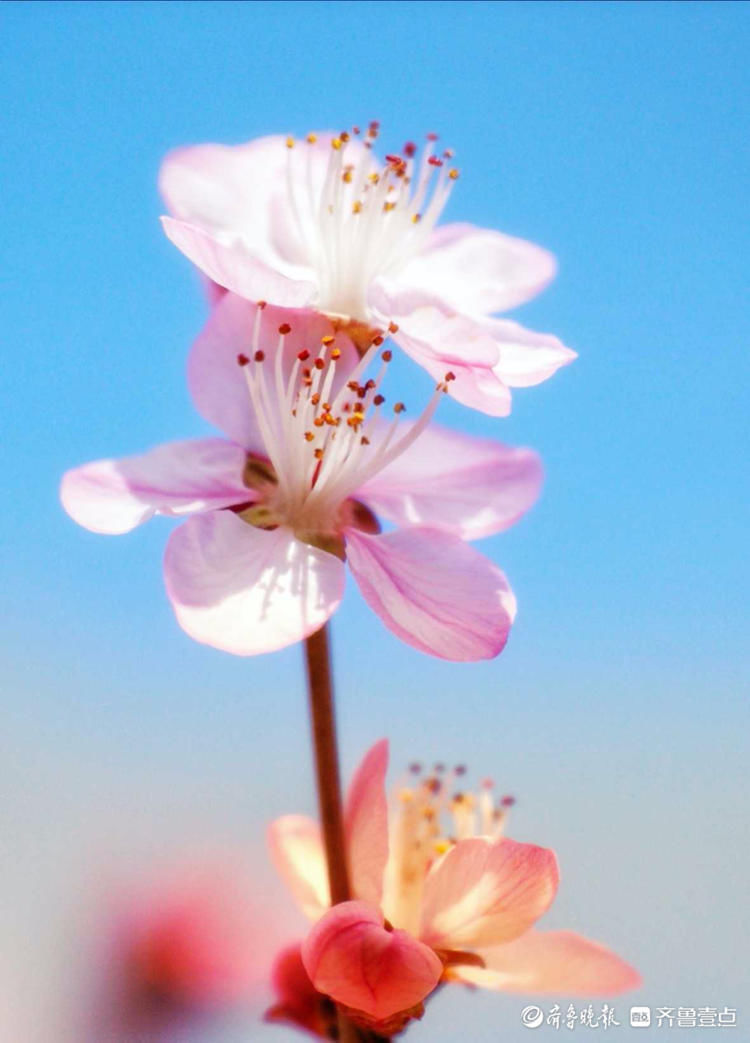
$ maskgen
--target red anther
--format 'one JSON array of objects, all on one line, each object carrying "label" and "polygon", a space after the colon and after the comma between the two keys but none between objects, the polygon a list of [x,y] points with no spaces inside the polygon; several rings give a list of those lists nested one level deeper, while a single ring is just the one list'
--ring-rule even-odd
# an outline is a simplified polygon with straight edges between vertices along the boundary
[{"label": "red anther", "polygon": [[389,325],[388,329],[390,333],[394,334],[399,331],[399,327],[396,323],[392,322]]},{"label": "red anther", "polygon": [[369,129],[377,131],[378,130],[380,126],[380,122],[376,120],[373,120],[369,122]]},{"label": "red anther", "polygon": [[406,408],[403,402],[399,402],[394,405],[393,410],[396,415],[400,414],[404,412]]},{"label": "red anther", "polygon": [[446,382],[450,382],[455,381],[456,377],[455,375],[456,374],[451,371],[450,371],[446,373],[445,378],[444,378]]},{"label": "red anther", "polygon": [[381,335],[377,335],[372,339],[372,344],[376,346],[380,346],[384,341],[384,339]]},{"label": "red anther", "polygon": [[303,348],[297,355],[297,359],[302,362],[307,360],[310,356],[309,350]]},{"label": "red anther", "polygon": [[481,780],[481,787],[486,790],[490,790],[494,787],[494,783],[492,779],[488,777]]},{"label": "red anther", "polygon": [[461,764],[456,766],[454,770],[457,776],[463,776],[467,770],[466,765]]},{"label": "red anther", "polygon": [[254,360],[257,362],[263,362],[265,358],[265,353],[261,350],[257,350],[254,355]]},{"label": "red anther", "polygon": [[412,158],[416,154],[417,148],[416,144],[410,141],[405,143],[403,147],[403,151],[404,155],[408,158]]},{"label": "red anther", "polygon": [[349,141],[350,139],[350,134],[346,131],[342,131],[339,135],[341,141],[345,143]]},{"label": "red anther", "polygon": [[429,165],[437,167],[443,167],[443,160],[436,156],[430,156],[428,160]]},{"label": "red anther", "polygon": [[433,142],[437,141],[439,137],[439,135],[433,132],[430,132],[426,134],[426,139]]},{"label": "red anther", "polygon": [[258,308],[262,310],[266,308],[267,304],[268,303],[264,300],[259,300],[257,303]]},{"label": "red anther", "polygon": [[382,360],[385,362],[390,362],[392,358],[392,352],[389,350],[387,350],[382,353]]},{"label": "red anther", "polygon": [[445,764],[441,762],[437,762],[434,766],[434,771],[440,774],[445,771]]},{"label": "red anther", "polygon": [[516,798],[511,795],[506,795],[501,798],[500,803],[502,807],[510,807],[514,806],[516,802]]},{"label": "red anther", "polygon": [[410,773],[415,774],[420,774],[422,770],[422,765],[418,762],[412,762],[409,766]]},{"label": "red anther", "polygon": [[374,397],[373,402],[374,406],[381,406],[385,401],[383,394],[379,394]]},{"label": "red anther", "polygon": [[246,366],[250,360],[245,354],[241,353],[237,355],[237,362],[239,366]]},{"label": "red anther", "polygon": [[373,389],[376,385],[375,379],[369,378],[364,386],[365,390],[369,390]]},{"label": "red anther", "polygon": [[321,370],[325,367],[325,363],[322,358],[318,358],[314,361],[314,365],[316,369]]},{"label": "red anther", "polygon": [[365,436],[362,436],[360,440],[360,444],[365,446],[370,444],[370,440]]},{"label": "red anther", "polygon": [[280,335],[284,336],[291,332],[291,327],[288,323],[284,323],[279,326],[278,331]]},{"label": "red anther", "polygon": [[361,131],[359,126],[353,126],[352,129],[352,133],[356,135],[359,135]]},{"label": "red anther", "polygon": [[401,165],[404,161],[402,157],[398,155],[392,154],[386,154],[385,159],[388,163],[397,165]]},{"label": "red anther", "polygon": [[448,159],[453,158],[454,154],[454,150],[450,148],[446,148],[442,153],[443,157]]}]

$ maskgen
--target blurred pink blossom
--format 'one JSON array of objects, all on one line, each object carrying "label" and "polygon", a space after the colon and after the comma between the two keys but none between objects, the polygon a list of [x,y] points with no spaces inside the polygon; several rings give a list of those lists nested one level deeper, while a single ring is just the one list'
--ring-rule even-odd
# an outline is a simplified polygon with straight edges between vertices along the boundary
[{"label": "blurred pink blossom", "polygon": [[371,150],[379,129],[373,122],[365,133],[313,133],[303,143],[279,136],[264,137],[240,146],[203,145],[178,149],[166,158],[159,182],[172,216],[162,219],[167,236],[215,283],[253,301],[263,299],[283,307],[313,307],[334,317],[357,337],[373,328],[384,330],[392,323],[395,342],[438,381],[449,368],[457,375],[453,395],[460,401],[495,416],[510,412],[512,387],[538,384],[576,356],[554,336],[532,332],[509,320],[493,318],[494,313],[519,305],[539,293],[555,275],[555,260],[546,250],[522,240],[464,223],[435,227],[458,176],[450,150],[438,150],[431,134],[420,156],[412,142],[380,164]]},{"label": "blurred pink blossom", "polygon": [[88,990],[92,1011],[89,1019],[91,1043],[130,1043],[174,1038],[182,1027],[213,1018],[250,1003],[255,993],[260,993],[268,972],[275,940],[275,924],[246,900],[251,887],[223,867],[212,866],[196,868],[182,867],[116,898],[112,916],[91,922],[103,933],[98,946],[94,945],[92,957],[97,961],[96,988]]},{"label": "blurred pink blossom", "polygon": [[[437,774],[400,789],[390,821],[384,785],[388,756],[386,740],[372,747],[358,768],[346,798],[345,825],[354,900],[330,908],[325,863],[318,823],[299,815],[285,816],[272,824],[269,835],[274,861],[301,908],[315,923],[300,952],[314,989],[347,1008],[352,1016],[387,1036],[400,1029],[411,1017],[421,1016],[422,1002],[440,983],[457,982],[499,990],[590,995],[616,993],[639,985],[639,974],[610,950],[569,931],[538,932],[531,929],[553,902],[559,879],[554,852],[502,837],[507,801],[494,802],[488,785],[478,795],[448,792],[453,781]],[[452,820],[447,832],[442,819],[446,813]]]},{"label": "blurred pink blossom", "polygon": [[[157,514],[192,517],[170,536],[165,558],[166,588],[181,626],[195,639],[239,655],[261,654],[299,641],[320,627],[337,608],[343,596],[346,560],[367,602],[395,634],[419,650],[454,661],[494,657],[503,649],[515,612],[515,600],[502,570],[465,542],[509,528],[534,502],[541,484],[541,467],[536,453],[428,426],[446,384],[439,385],[421,416],[411,423],[400,421],[401,402],[386,420],[381,388],[389,356],[376,341],[361,360],[349,338],[316,313],[295,313],[292,326],[282,321],[288,313],[225,294],[191,351],[189,381],[198,410],[229,436],[170,443],[139,456],[98,461],[68,472],[62,480],[61,501],[74,520],[95,532],[124,533]],[[397,529],[382,533],[379,517],[395,523]],[[377,365],[374,377],[364,380],[368,365]]]}]

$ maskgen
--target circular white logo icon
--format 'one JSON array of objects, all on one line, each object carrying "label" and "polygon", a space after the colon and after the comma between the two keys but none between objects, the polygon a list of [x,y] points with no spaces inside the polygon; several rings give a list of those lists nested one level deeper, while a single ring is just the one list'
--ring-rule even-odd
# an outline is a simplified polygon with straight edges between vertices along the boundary
[{"label": "circular white logo icon", "polygon": [[540,1007],[535,1005],[531,1005],[524,1008],[521,1014],[521,1018],[523,1025],[527,1028],[531,1029],[539,1027],[542,1023],[544,1019],[544,1013]]}]

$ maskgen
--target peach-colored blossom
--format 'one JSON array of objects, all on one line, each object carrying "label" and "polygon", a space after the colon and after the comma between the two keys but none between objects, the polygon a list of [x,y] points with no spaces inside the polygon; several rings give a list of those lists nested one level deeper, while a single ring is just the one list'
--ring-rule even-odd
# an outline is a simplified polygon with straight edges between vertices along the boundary
[{"label": "peach-colored blossom", "polygon": [[385,786],[389,747],[385,740],[375,744],[360,764],[348,793],[345,812],[347,850],[354,900],[330,908],[323,851],[318,824],[298,814],[282,817],[271,825],[268,838],[276,865],[303,911],[315,922],[300,951],[312,985],[375,1029],[392,1031],[421,1012],[421,1004],[440,982],[458,982],[499,990],[592,995],[618,993],[639,984],[638,972],[604,946],[567,931],[538,932],[533,927],[554,900],[559,879],[554,852],[502,836],[509,800],[494,801],[488,784],[477,794],[453,791],[455,780],[444,774],[414,775],[414,783],[401,788],[389,817]]}]

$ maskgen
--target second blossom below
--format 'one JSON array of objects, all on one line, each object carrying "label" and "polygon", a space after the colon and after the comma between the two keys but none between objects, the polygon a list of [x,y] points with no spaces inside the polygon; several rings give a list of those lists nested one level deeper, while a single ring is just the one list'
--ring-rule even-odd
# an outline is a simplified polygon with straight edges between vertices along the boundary
[{"label": "second blossom below", "polygon": [[[537,499],[543,473],[536,453],[460,434],[433,425],[431,419],[454,374],[447,372],[418,420],[404,422],[402,403],[387,404],[382,388],[390,357],[378,337],[364,354],[324,316],[274,309],[227,294],[219,301],[190,355],[189,382],[197,409],[228,436],[169,443],[138,456],[97,461],[66,473],[60,491],[64,507],[79,524],[98,533],[125,533],[157,514],[190,517],[170,535],[164,563],[167,591],[180,624],[195,639],[240,656],[268,652],[302,640],[323,625],[342,602],[347,563],[365,599],[391,631],[418,650],[450,660],[467,661],[493,657],[503,649],[515,614],[515,600],[502,570],[465,542],[502,531],[514,523]],[[382,532],[381,519],[396,527]]]}]

